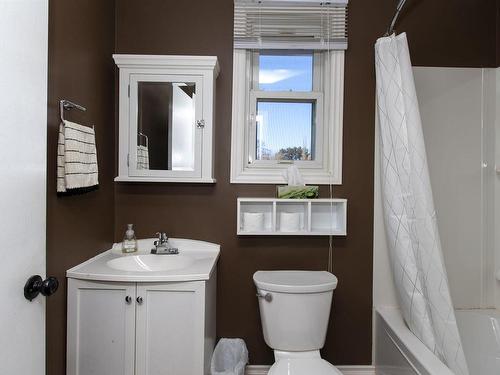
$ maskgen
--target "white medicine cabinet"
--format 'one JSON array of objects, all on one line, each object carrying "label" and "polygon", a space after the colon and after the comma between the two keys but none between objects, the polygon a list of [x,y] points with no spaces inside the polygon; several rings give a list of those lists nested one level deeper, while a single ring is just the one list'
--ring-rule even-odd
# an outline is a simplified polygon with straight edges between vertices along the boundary
[{"label": "white medicine cabinet", "polygon": [[130,55],[116,54],[112,55],[119,70],[119,170],[115,181],[134,182],[169,182],[214,183],[213,166],[214,141],[213,132],[214,122],[215,80],[219,72],[217,56],[142,55]]}]

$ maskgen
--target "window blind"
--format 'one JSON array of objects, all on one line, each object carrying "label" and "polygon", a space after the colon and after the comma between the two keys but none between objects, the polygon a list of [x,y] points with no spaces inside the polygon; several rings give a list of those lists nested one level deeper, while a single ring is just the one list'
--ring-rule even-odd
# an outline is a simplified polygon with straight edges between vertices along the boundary
[{"label": "window blind", "polygon": [[333,0],[329,2],[322,2],[311,0],[235,0],[234,19],[234,48],[251,49],[276,49],[343,50],[347,49],[347,8],[348,0]]}]

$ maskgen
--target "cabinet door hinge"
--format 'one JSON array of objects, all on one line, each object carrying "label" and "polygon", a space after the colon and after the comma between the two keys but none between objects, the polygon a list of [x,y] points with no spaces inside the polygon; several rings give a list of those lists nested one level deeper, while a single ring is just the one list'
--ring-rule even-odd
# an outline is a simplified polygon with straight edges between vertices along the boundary
[{"label": "cabinet door hinge", "polygon": [[128,97],[130,97],[130,83],[128,86]]},{"label": "cabinet door hinge", "polygon": [[130,163],[129,165],[130,154],[127,154],[127,167],[129,167]]}]

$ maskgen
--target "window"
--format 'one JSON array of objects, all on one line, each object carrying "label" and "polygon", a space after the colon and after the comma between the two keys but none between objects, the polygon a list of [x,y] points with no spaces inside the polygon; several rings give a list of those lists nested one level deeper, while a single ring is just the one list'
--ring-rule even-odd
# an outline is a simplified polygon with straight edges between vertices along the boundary
[{"label": "window", "polygon": [[284,183],[283,171],[292,163],[297,165],[308,183],[325,184],[330,183],[341,184],[343,85],[343,51],[320,52],[316,51],[276,50],[251,50],[235,49],[234,56],[232,147],[231,170],[231,183]]},{"label": "window", "polygon": [[319,95],[312,92],[319,84],[314,79],[314,53],[308,52],[259,51],[253,53],[253,76],[252,89],[250,93],[250,117],[255,119],[255,129],[251,128],[252,133],[249,137],[249,149],[248,162],[250,163],[268,160],[279,161],[312,161],[314,157],[316,126],[316,114],[318,110],[318,101]]},{"label": "window", "polygon": [[231,183],[285,183],[284,172],[291,164],[295,164],[301,171],[307,184],[341,184],[344,51],[347,47],[347,0],[334,0],[328,3],[311,1],[293,5],[288,2],[269,0],[264,2],[248,0],[235,0],[233,79]]}]

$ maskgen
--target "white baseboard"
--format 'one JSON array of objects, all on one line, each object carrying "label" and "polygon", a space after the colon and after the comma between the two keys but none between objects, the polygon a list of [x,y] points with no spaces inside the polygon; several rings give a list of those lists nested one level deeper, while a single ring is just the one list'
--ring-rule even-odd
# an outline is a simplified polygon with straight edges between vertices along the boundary
[{"label": "white baseboard", "polygon": [[338,369],[345,375],[375,375],[375,367],[373,366],[337,366]]},{"label": "white baseboard", "polygon": [[[336,366],[344,375],[375,375],[375,366]],[[255,365],[251,365],[246,367],[246,375],[267,375],[269,370],[270,366]]]}]

